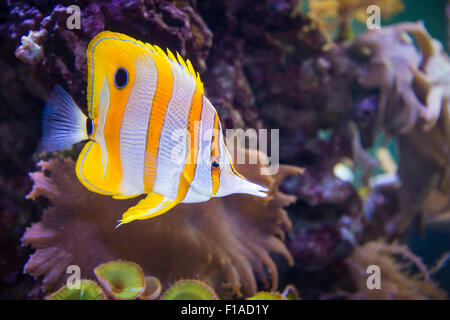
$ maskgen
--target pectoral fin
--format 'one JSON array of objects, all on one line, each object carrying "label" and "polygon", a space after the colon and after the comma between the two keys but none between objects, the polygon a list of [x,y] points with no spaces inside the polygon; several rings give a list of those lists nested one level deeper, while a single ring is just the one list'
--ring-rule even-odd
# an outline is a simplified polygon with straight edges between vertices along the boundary
[{"label": "pectoral fin", "polygon": [[147,197],[139,201],[137,205],[130,208],[123,214],[122,219],[117,227],[123,224],[128,223],[134,220],[142,220],[155,217],[164,213],[168,211],[176,205],[179,201],[168,199],[161,195],[156,193],[152,193],[147,195]]}]

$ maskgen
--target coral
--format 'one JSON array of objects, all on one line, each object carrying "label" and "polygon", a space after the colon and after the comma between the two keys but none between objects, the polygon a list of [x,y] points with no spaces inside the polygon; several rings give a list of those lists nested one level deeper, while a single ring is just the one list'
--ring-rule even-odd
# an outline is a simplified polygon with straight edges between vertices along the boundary
[{"label": "coral", "polygon": [[4,24],[1,29],[4,37],[8,37],[17,41],[23,36],[27,34],[32,30],[38,29],[40,23],[43,18],[43,14],[37,7],[24,3],[17,2],[19,3],[7,4],[9,10],[8,23]]},{"label": "coral", "polygon": [[[116,259],[131,260],[141,265],[156,291],[145,293],[138,297],[153,299],[179,279],[193,278],[205,281],[222,297],[251,296],[266,283],[264,290],[277,290],[272,282],[278,269],[281,285],[295,284],[304,299],[316,298],[350,282],[347,262],[365,241],[380,237],[391,240],[401,235],[412,224],[442,217],[448,208],[449,176],[448,137],[448,58],[420,24],[402,24],[357,36],[353,44],[339,41],[350,38],[349,20],[366,18],[367,0],[310,1],[310,12],[302,14],[300,0],[231,0],[199,1],[185,0],[41,1],[26,2],[18,0],[0,4],[0,97],[2,101],[0,112],[0,221],[0,297],[23,298],[28,291],[31,297],[41,297],[33,287],[40,283],[47,292],[64,284],[67,263],[80,262],[84,277],[95,279],[94,268],[99,264]],[[281,191],[300,201],[288,208],[293,227],[286,237],[287,252],[280,240],[290,225],[280,203],[268,202],[271,210],[260,202],[244,204],[240,195],[204,204],[183,206],[159,220],[113,231],[117,219],[135,200],[117,201],[89,194],[75,183],[72,160],[59,160],[55,154],[42,154],[39,140],[41,111],[50,89],[55,84],[63,85],[81,107],[85,108],[86,69],[85,50],[90,38],[103,29],[125,33],[136,38],[178,51],[191,61],[202,77],[207,95],[217,108],[225,128],[280,128],[280,162],[306,167],[303,177],[290,177],[281,182]],[[398,140],[400,155],[397,171],[386,179],[370,179],[379,164],[367,153],[382,131]],[[364,171],[363,186],[357,186],[336,176],[335,167],[347,163]],[[38,280],[20,272],[32,249],[17,246],[26,225],[41,218],[41,208],[49,205],[40,222],[35,223],[22,239],[36,250],[26,267]],[[67,7],[70,3],[81,7],[81,30],[66,29]],[[37,158],[54,159],[41,163],[44,169],[31,175],[36,181],[35,201],[23,201],[31,183],[26,174],[34,169]],[[402,9],[398,0],[374,0],[369,4],[380,4],[382,14],[394,14]],[[275,255],[270,258],[269,252],[292,256],[297,265],[290,267]],[[326,29],[338,28],[338,41],[333,41]],[[101,214],[106,208],[113,208],[109,215]],[[412,35],[418,47],[414,46],[407,34]],[[74,155],[79,146],[65,154]]]},{"label": "coral", "polygon": [[[295,265],[283,272],[281,286],[292,282],[298,289],[301,297],[305,299],[318,298],[323,291],[327,292],[332,284],[345,276],[340,269],[341,261],[353,251],[362,237],[364,231],[363,227],[362,206],[361,200],[355,190],[350,183],[340,180],[327,170],[319,174],[313,169],[307,168],[304,175],[298,179],[290,178],[286,179],[281,189],[299,196],[302,200],[298,201],[292,208],[290,216],[293,220],[293,227],[286,240],[286,244],[294,259]],[[326,179],[317,181],[315,177],[326,177]],[[308,192],[298,192],[304,188],[308,188]]]},{"label": "coral", "polygon": [[[158,278],[150,276],[146,278],[147,285],[144,291],[139,289],[133,293],[133,296],[129,295],[126,299],[135,299],[154,300],[159,298],[161,300],[220,300],[213,288],[204,282],[196,279],[188,279],[178,280],[167,289],[164,294],[160,296],[161,290],[161,284]],[[79,288],[70,288],[65,285],[45,298],[49,300],[105,300],[107,297],[100,286],[94,281],[83,279],[78,282]],[[113,277],[115,282],[122,280],[129,283],[129,275],[125,274],[123,268],[138,268],[141,273],[140,266],[130,262],[117,261],[113,261],[99,266],[95,269],[108,268],[109,276]],[[261,291],[250,297],[246,300],[299,300],[298,292],[294,286],[290,285],[285,288],[282,294],[278,292],[269,292]],[[118,297],[117,293],[111,292],[110,283],[101,277],[100,282],[113,299],[124,299],[123,294],[125,290],[131,293],[132,287],[124,283],[124,291],[118,293],[123,297]],[[118,267],[122,270],[116,272]],[[117,264],[121,264],[120,268]]]},{"label": "coral", "polygon": [[[421,51],[422,59],[419,70],[414,70],[416,76],[414,86],[415,91],[423,103],[428,107],[422,121],[409,133],[399,138],[399,145],[404,158],[400,158],[399,169],[400,177],[408,187],[404,202],[414,199],[420,199],[414,205],[418,210],[423,212],[424,216],[423,220],[430,220],[450,209],[450,201],[448,197],[450,190],[450,85],[449,75],[450,71],[450,59],[444,52],[441,44],[430,36],[422,24],[412,24],[407,31],[412,34]],[[409,157],[415,157],[415,166],[420,166],[422,174],[418,176],[410,176],[411,164],[404,160]]]},{"label": "coral", "polygon": [[408,132],[413,128],[419,116],[425,113],[426,108],[419,100],[413,89],[414,75],[413,68],[418,69],[420,61],[420,56],[406,32],[407,25],[397,25],[391,27],[369,31],[357,37],[352,45],[350,54],[354,54],[354,60],[363,64],[359,69],[358,83],[364,88],[372,89],[376,87],[380,91],[378,99],[377,112],[373,129],[377,131],[383,129],[394,134]]},{"label": "coral", "polygon": [[[49,91],[53,85],[60,84],[69,91],[81,107],[85,109],[86,71],[86,60],[85,51],[88,43],[95,34],[104,29],[127,33],[137,38],[179,51],[183,56],[188,57],[201,73],[205,73],[208,51],[212,44],[212,35],[191,1],[140,0],[126,1],[93,1],[76,0],[70,1],[0,1],[0,88],[0,96],[2,103],[0,110],[0,161],[2,165],[0,169],[0,220],[4,223],[0,224],[0,298],[25,298],[29,292],[32,297],[39,297],[33,288],[36,284],[30,276],[22,274],[22,267],[31,252],[29,248],[20,248],[19,243],[26,226],[40,218],[41,213],[34,201],[23,201],[30,187],[30,183],[27,172],[34,170],[38,155],[42,150],[40,143],[41,112]],[[15,51],[19,48],[18,55],[28,60],[34,56],[21,45],[21,37],[29,35],[38,39],[32,40],[43,49],[36,51],[44,53],[42,59],[33,64],[24,63],[15,56]],[[81,9],[81,30],[66,29],[67,5],[78,5]],[[45,199],[38,199],[37,203],[45,205]]]},{"label": "coral", "polygon": [[[298,79],[299,61],[303,58],[322,52],[322,48],[326,43],[325,39],[319,31],[312,28],[308,31],[298,33],[312,22],[297,11],[299,0],[265,0],[261,1],[221,0],[218,1],[199,1],[198,6],[201,13],[214,35],[213,44],[207,61],[208,69],[204,76],[205,86],[213,104],[220,107],[218,111],[226,127],[280,128],[279,123],[290,124],[294,127],[299,122],[308,122],[292,115],[296,106],[301,105],[301,101],[294,100],[304,92],[300,87]],[[271,125],[272,118],[277,124]]]},{"label": "coral", "polygon": [[[81,28],[72,31],[66,28],[66,22],[71,13],[67,11],[67,6],[56,4],[51,10],[46,6],[39,6],[35,7],[19,3],[13,6],[7,32],[10,39],[15,40],[31,32],[29,37],[22,38],[25,42],[16,50],[19,57],[28,63],[33,62],[32,72],[41,76],[41,81],[48,91],[56,84],[63,80],[67,85],[66,89],[74,96],[79,106],[85,106],[85,97],[81,93],[85,92],[87,71],[85,50],[89,41],[99,32],[103,30],[118,31],[150,43],[154,43],[164,48],[168,46],[173,52],[178,51],[183,57],[188,57],[198,71],[204,73],[206,66],[206,59],[212,43],[212,34],[202,19],[187,2],[179,5],[164,0],[146,1],[135,0],[131,1],[118,0],[110,2],[98,1],[88,1],[76,0],[69,4],[80,6]],[[38,35],[38,42],[34,41],[34,35]]]},{"label": "coral", "polygon": [[[354,55],[354,60],[360,63],[358,82],[362,87],[370,89],[376,88],[380,90],[377,115],[376,120],[378,125],[377,130],[382,126],[385,130],[394,134],[401,134],[411,131],[419,120],[425,120],[425,130],[431,129],[439,118],[440,110],[448,108],[447,100],[448,90],[448,79],[447,75],[449,62],[439,43],[430,37],[422,23],[403,23],[375,31],[369,31],[357,37],[351,47],[349,53]],[[415,47],[408,33],[412,35],[419,45],[420,53]]]},{"label": "coral", "polygon": [[[353,292],[347,293],[341,292],[337,294],[352,299],[387,299],[391,300],[396,299],[401,300],[446,299],[446,293],[433,282],[430,277],[430,272],[418,256],[415,256],[405,245],[391,244],[381,241],[371,241],[357,248],[345,262],[349,270],[354,288]],[[381,273],[381,290],[369,290],[366,284],[367,276],[366,269],[369,265],[376,265],[380,267]],[[418,269],[417,274],[411,274],[413,267]]]},{"label": "coral", "polygon": [[295,226],[287,238],[287,244],[296,262],[295,268],[302,268],[318,270],[350,253],[352,247],[362,230],[362,223],[361,218],[362,204],[353,186],[348,182],[342,180],[335,176],[330,163],[316,168],[307,168],[302,176],[294,176],[286,178],[281,187],[284,192],[295,195],[300,199],[295,205],[295,214],[291,215]]},{"label": "coral", "polygon": [[371,239],[378,238],[383,236],[387,239],[394,239],[400,235],[411,223],[411,218],[407,212],[403,213],[400,208],[400,203],[398,194],[398,190],[400,186],[400,182],[398,176],[394,176],[393,180],[385,182],[381,184],[372,184],[369,191],[364,199],[365,237],[367,239]]},{"label": "coral", "polygon": [[[326,208],[325,216],[339,212],[338,225],[330,229],[357,231],[358,219],[353,213],[358,205],[351,187],[338,181],[333,173],[333,166],[344,156],[350,157],[352,151],[346,137],[339,128],[342,118],[347,116],[348,110],[352,103],[350,94],[354,75],[353,67],[343,50],[335,46],[330,46],[326,38],[313,22],[298,11],[299,0],[285,0],[243,1],[239,0],[199,1],[195,4],[190,1],[112,1],[108,6],[99,1],[73,1],[81,7],[82,29],[70,31],[65,28],[67,14],[65,5],[34,6],[29,8],[33,31],[46,30],[46,36],[41,39],[44,50],[44,59],[36,65],[27,65],[25,70],[37,78],[44,88],[40,96],[43,101],[48,91],[56,83],[63,85],[81,107],[86,107],[84,94],[86,85],[85,47],[94,34],[104,29],[126,33],[136,38],[178,51],[185,57],[190,59],[202,76],[207,94],[218,110],[225,128],[243,127],[264,128],[280,128],[280,154],[282,161],[298,165],[308,165],[309,187],[300,190],[308,194],[305,198],[306,207],[298,206],[292,209],[295,221],[300,221],[304,209],[306,216]],[[8,24],[9,42],[15,47],[20,46],[19,39],[31,30],[24,26],[23,14],[16,14]],[[317,138],[317,132],[322,129],[331,130],[331,138],[326,141]],[[25,11],[24,6],[16,6],[19,12]],[[239,273],[248,268],[242,264]],[[322,192],[327,200],[321,202]],[[334,184],[328,187],[326,181],[330,181]],[[166,279],[161,278],[162,283],[166,286]],[[255,286],[251,283],[245,287]]]},{"label": "coral", "polygon": [[142,270],[140,266],[134,263],[127,261],[112,261],[101,264],[94,269],[94,273],[97,279],[109,296],[119,300],[133,299],[141,295],[144,291],[147,283]]},{"label": "coral", "polygon": [[[44,211],[42,220],[26,230],[22,240],[24,245],[31,245],[38,250],[29,258],[24,270],[36,277],[42,276],[43,291],[48,291],[62,284],[67,276],[64,271],[70,263],[80,266],[83,277],[93,278],[93,271],[96,266],[107,261],[118,259],[134,261],[140,265],[146,274],[158,277],[165,289],[174,281],[184,278],[198,278],[212,286],[221,297],[250,296],[256,292],[257,286],[256,274],[258,281],[268,288],[276,288],[278,281],[276,267],[269,253],[281,254],[292,264],[292,258],[283,243],[284,231],[290,228],[290,221],[282,207],[294,201],[295,197],[286,195],[278,191],[278,185],[286,175],[299,173],[300,169],[283,165],[276,176],[260,176],[260,165],[237,165],[237,170],[250,179],[269,187],[269,197],[264,199],[243,195],[234,195],[223,198],[216,198],[204,203],[179,205],[168,214],[146,221],[131,224],[115,229],[118,220],[123,212],[139,200],[117,200],[87,191],[78,181],[74,172],[74,163],[70,158],[39,163],[43,170],[30,174],[35,184],[29,198],[46,197],[52,205]],[[259,159],[265,158],[260,154]]]},{"label": "coral", "polygon": [[350,252],[352,244],[350,239],[346,239],[345,236],[338,227],[331,223],[318,226],[310,225],[300,229],[298,229],[289,237],[287,245],[296,263],[296,268],[321,269],[325,265],[329,264]]},{"label": "coral", "polygon": [[[34,76],[30,75],[28,67],[14,56],[14,47],[10,47],[9,56],[2,53],[0,60],[0,97],[1,101],[0,116],[0,222],[0,299],[19,299],[25,297],[27,293],[33,289],[34,283],[31,278],[22,274],[20,266],[25,263],[30,252],[26,249],[19,249],[20,239],[26,226],[34,219],[38,219],[39,215],[36,205],[29,201],[23,201],[31,186],[27,173],[34,169],[36,160],[32,157],[39,140],[40,116],[40,109],[35,107],[40,103],[39,96],[40,86],[33,82]],[[3,53],[8,44],[0,41],[0,49]]]},{"label": "coral", "polygon": [[44,55],[42,46],[39,43],[41,37],[46,33],[46,29],[38,32],[32,31],[31,30],[27,36],[22,36],[21,41],[21,46],[17,48],[15,53],[16,57],[24,62],[32,64],[38,63],[42,60]]},{"label": "coral", "polygon": [[[288,177],[281,186],[281,190],[289,194],[296,195],[300,200],[290,208],[290,216],[293,221],[293,227],[286,240],[286,244],[294,258],[295,265],[283,272],[281,284],[286,285],[292,283],[298,288],[301,297],[307,299],[317,298],[322,290],[327,290],[327,286],[343,276],[331,270],[337,268],[342,260],[351,253],[364,231],[363,227],[362,202],[355,187],[348,181],[343,181],[334,174],[336,164],[352,155],[352,148],[348,137],[342,128],[332,132],[328,138],[305,136],[302,142],[304,146],[298,149],[297,154],[300,158],[307,159],[305,172],[302,176],[294,177]],[[327,150],[326,156],[322,150]]]},{"label": "coral", "polygon": [[213,289],[209,287],[206,283],[196,280],[180,280],[175,283],[162,295],[161,299],[164,300],[218,300],[217,296]]},{"label": "coral", "polygon": [[[450,162],[449,148],[450,134],[449,99],[448,95],[450,91],[448,76],[450,65],[448,56],[444,53],[440,44],[429,35],[422,23],[402,23],[376,32],[370,31],[357,37],[350,51],[359,66],[359,83],[363,88],[379,90],[376,114],[373,118],[376,125],[358,129],[365,132],[372,131],[370,136],[375,137],[374,132],[384,131],[398,138],[399,154],[398,173],[401,183],[401,187],[393,185],[389,190],[392,195],[388,196],[398,204],[388,205],[397,209],[397,214],[389,226],[386,222],[386,229],[390,235],[400,235],[415,217],[421,217],[419,222],[432,219],[449,208],[448,194],[450,190],[449,166]],[[412,35],[418,46],[417,50],[408,34]],[[382,201],[378,192],[378,199]]]},{"label": "coral", "polygon": [[139,296],[139,299],[146,300],[155,300],[160,296],[162,288],[161,283],[158,278],[152,276],[148,276],[146,277],[145,278],[146,284],[144,292]]},{"label": "coral", "polygon": [[71,288],[64,286],[59,289],[46,297],[47,300],[106,300],[107,298],[105,294],[101,288],[94,281],[83,279],[78,282],[79,288]]},{"label": "coral", "polygon": [[257,294],[249,298],[246,299],[249,300],[287,300],[287,299],[283,297],[280,293],[276,292],[258,292]]},{"label": "coral", "polygon": [[301,299],[297,289],[292,285],[289,285],[283,290],[282,295],[283,297],[288,299],[289,300],[299,300]]}]

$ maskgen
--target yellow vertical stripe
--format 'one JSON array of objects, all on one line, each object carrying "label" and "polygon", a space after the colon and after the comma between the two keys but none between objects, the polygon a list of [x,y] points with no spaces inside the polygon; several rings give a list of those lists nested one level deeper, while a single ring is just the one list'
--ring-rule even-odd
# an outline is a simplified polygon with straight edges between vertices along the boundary
[{"label": "yellow vertical stripe", "polygon": [[168,105],[172,96],[173,88],[173,77],[172,70],[167,58],[155,53],[152,56],[154,60],[158,76],[156,89],[152,104],[152,106],[147,134],[146,151],[147,155],[144,166],[144,185],[145,193],[149,193],[152,192],[156,180],[157,158],[159,143],[160,138]]},{"label": "yellow vertical stripe", "polygon": [[119,133],[131,89],[134,86],[135,74],[134,66],[130,62],[126,65],[129,75],[129,80],[125,89],[118,90],[114,87],[113,78],[114,67],[112,68],[108,77],[108,84],[110,89],[110,106],[106,116],[103,134],[108,156],[107,170],[106,171],[104,181],[105,185],[114,186],[113,188],[118,190],[118,194],[122,190],[119,190],[123,175],[120,153]]}]

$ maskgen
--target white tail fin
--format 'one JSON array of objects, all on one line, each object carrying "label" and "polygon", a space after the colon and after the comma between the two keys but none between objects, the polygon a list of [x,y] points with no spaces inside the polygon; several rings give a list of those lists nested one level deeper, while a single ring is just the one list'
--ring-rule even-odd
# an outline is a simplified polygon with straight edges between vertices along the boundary
[{"label": "white tail fin", "polygon": [[82,112],[67,92],[59,86],[55,86],[52,90],[44,109],[42,120],[42,141],[45,151],[52,151],[66,149],[78,142],[88,139],[86,124],[87,117]]}]

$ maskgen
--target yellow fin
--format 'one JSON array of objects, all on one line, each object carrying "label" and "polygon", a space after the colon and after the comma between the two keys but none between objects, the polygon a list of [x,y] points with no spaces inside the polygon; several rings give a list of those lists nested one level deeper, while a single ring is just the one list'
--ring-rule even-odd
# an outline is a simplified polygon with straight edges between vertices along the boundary
[{"label": "yellow fin", "polygon": [[163,57],[167,57],[166,53],[158,46],[156,45],[154,45],[155,48],[158,54],[159,54]]},{"label": "yellow fin", "polygon": [[[110,168],[104,167],[107,162],[102,163],[102,157],[106,156],[102,152],[101,147],[99,143],[95,141],[89,141],[84,147],[79,156],[76,165],[76,174],[80,182],[90,191],[106,195],[117,195],[120,193],[118,189],[120,181],[120,177],[118,177],[114,174],[110,174],[116,172],[115,168]],[[108,172],[107,177],[103,177],[106,169]]]},{"label": "yellow fin", "polygon": [[[134,79],[135,73],[133,68],[136,57],[150,53],[152,53],[163,58],[176,63],[185,68],[186,73],[189,74],[196,80],[197,86],[203,87],[200,77],[193,67],[192,63],[188,60],[185,61],[177,51],[175,55],[169,50],[165,53],[159,46],[143,42],[132,38],[124,34],[107,31],[102,31],[93,38],[90,42],[86,52],[87,56],[88,82],[87,93],[88,111],[89,119],[97,120],[100,112],[98,105],[98,91],[102,88],[105,77],[108,79],[112,78],[112,75],[119,65],[126,68],[129,73],[129,79]],[[121,94],[125,97],[129,94]],[[123,65],[126,61],[127,65]]]},{"label": "yellow fin", "polygon": [[152,44],[146,43],[145,43],[146,47],[147,47],[155,53],[156,53],[156,49]]},{"label": "yellow fin", "polygon": [[134,220],[142,220],[155,217],[164,213],[168,211],[175,206],[179,202],[172,200],[168,199],[161,195],[156,193],[149,193],[147,197],[139,201],[137,205],[130,208],[123,214],[122,219],[117,227],[123,224],[129,223]]},{"label": "yellow fin", "polygon": [[185,69],[187,74],[188,72],[189,74],[189,70],[184,60],[178,52],[176,52],[178,61]]},{"label": "yellow fin", "polygon": [[121,200],[134,198],[140,195],[141,194],[137,194],[133,195],[114,195],[113,198],[116,199]]},{"label": "yellow fin", "polygon": [[188,69],[191,74],[194,78],[196,77],[196,73],[190,60],[188,59],[187,58],[186,62]]},{"label": "yellow fin", "polygon": [[170,60],[176,63],[177,63],[176,57],[174,55],[170,50],[171,49],[167,49],[167,53]]}]

